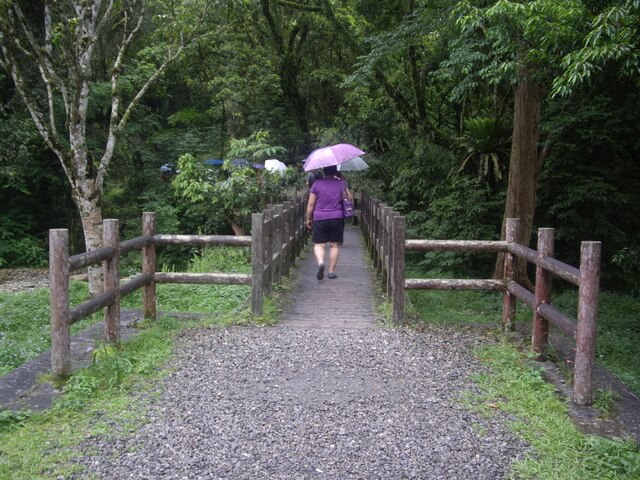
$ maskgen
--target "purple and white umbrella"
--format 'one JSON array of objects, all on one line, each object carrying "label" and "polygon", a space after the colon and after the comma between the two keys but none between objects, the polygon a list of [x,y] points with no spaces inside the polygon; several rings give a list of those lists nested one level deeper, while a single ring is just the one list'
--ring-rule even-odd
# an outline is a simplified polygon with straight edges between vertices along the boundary
[{"label": "purple and white umbrella", "polygon": [[365,154],[365,152],[350,144],[342,143],[317,149],[308,156],[303,167],[305,171],[308,171],[325,167],[338,165],[361,155]]}]

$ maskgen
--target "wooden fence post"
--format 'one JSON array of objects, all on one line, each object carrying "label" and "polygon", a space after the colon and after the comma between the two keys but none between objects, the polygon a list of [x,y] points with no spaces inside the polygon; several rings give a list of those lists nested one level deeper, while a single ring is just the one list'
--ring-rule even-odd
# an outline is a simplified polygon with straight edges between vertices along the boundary
[{"label": "wooden fence post", "polygon": [[263,283],[264,269],[263,235],[264,215],[261,213],[254,213],[252,216],[252,238],[251,249],[252,263],[251,292],[252,315],[261,316],[263,312],[263,297],[264,287]]},{"label": "wooden fence post", "polygon": [[[513,331],[515,328],[515,321],[517,297],[506,290],[503,295],[502,325],[503,331]],[[520,218],[508,218],[506,224],[506,229],[505,240],[509,243],[513,243],[517,241],[517,237],[520,226]],[[514,277],[514,273],[513,269],[514,255],[506,251],[504,261],[504,275],[505,287]]]},{"label": "wooden fence post", "polygon": [[[550,303],[551,295],[553,274],[537,264],[535,278],[535,308],[533,314],[532,341],[532,350],[536,355],[537,361],[546,361],[547,354],[549,323],[538,311],[538,306],[542,304],[546,304]],[[554,229],[550,228],[541,228],[538,230],[537,251],[537,255],[539,259],[546,256],[551,257],[554,253]]]},{"label": "wooden fence post", "polygon": [[368,201],[366,192],[361,192],[362,199],[361,202],[361,219],[360,228],[363,234],[366,248],[368,249],[370,245],[368,235],[368,223],[367,216],[368,214],[367,209]]},{"label": "wooden fence post", "polygon": [[264,221],[262,233],[263,241],[263,255],[265,268],[264,275],[264,282],[263,287],[264,295],[270,296],[272,292],[273,274],[274,269],[273,264],[274,236],[273,232],[274,228],[274,213],[273,209],[264,209]]},{"label": "wooden fence post", "polygon": [[282,278],[282,268],[284,259],[283,256],[283,228],[284,224],[283,219],[283,209],[282,205],[275,205],[273,211],[274,209],[273,225],[274,229],[273,240],[275,259],[273,270],[273,283],[280,283]]},{"label": "wooden fence post", "polygon": [[307,242],[309,232],[306,227],[306,214],[307,196],[303,194],[298,200],[297,207],[298,211],[296,219],[296,227],[298,234],[298,239],[296,243],[296,249],[295,256],[298,257],[300,256]]},{"label": "wooden fence post", "polygon": [[49,234],[49,262],[51,331],[52,335],[51,358],[52,372],[55,377],[67,377],[71,372],[69,304],[69,242],[67,229],[50,229]]},{"label": "wooden fence post", "polygon": [[119,242],[119,221],[116,219],[103,219],[103,245],[106,247],[112,247],[115,251],[113,257],[107,260],[103,261],[104,285],[104,292],[115,291],[116,295],[113,303],[104,309],[105,331],[105,338],[108,343],[116,343],[120,342],[120,305],[119,282],[119,257],[120,253]]},{"label": "wooden fence post", "polygon": [[292,247],[293,237],[291,233],[293,229],[293,209],[291,204],[288,200],[283,203],[283,253],[282,274],[287,277],[289,276],[290,268],[293,262]]},{"label": "wooden fence post", "polygon": [[392,226],[392,220],[394,213],[392,207],[386,205],[383,212],[384,251],[383,262],[383,282],[386,286],[386,292],[387,296],[391,296],[391,281],[392,249],[391,244],[392,238],[392,234],[391,230]]},{"label": "wooden fence post", "polygon": [[593,371],[595,366],[596,335],[600,276],[601,250],[601,242],[581,242],[580,278],[578,298],[578,308],[576,338],[576,349],[574,371],[574,379],[573,402],[578,405],[590,405],[593,399],[592,394]]},{"label": "wooden fence post", "polygon": [[383,205],[377,202],[374,204],[373,215],[373,234],[372,236],[374,244],[373,245],[373,260],[377,275],[381,275],[381,268],[382,264],[380,256],[381,242],[381,230],[380,226],[381,222],[380,220],[381,212]]},{"label": "wooden fence post", "polygon": [[393,218],[392,231],[392,253],[393,264],[391,268],[392,272],[392,292],[393,324],[404,324],[405,292],[404,286],[405,274],[405,241],[406,231],[405,216],[395,215]]},{"label": "wooden fence post", "polygon": [[[157,305],[156,283],[153,281],[145,286],[142,293],[143,301],[143,318],[157,319]],[[149,274],[154,278],[156,271],[156,246],[154,242],[142,248],[142,269],[144,274]],[[143,212],[142,223],[142,235],[154,237],[156,231],[156,216],[155,212]]]}]

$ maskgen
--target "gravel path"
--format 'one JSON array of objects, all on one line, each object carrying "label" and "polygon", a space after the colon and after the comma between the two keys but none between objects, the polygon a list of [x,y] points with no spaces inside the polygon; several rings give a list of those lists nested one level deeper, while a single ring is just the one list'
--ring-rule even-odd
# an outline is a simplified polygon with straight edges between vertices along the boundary
[{"label": "gravel path", "polygon": [[435,327],[425,332],[397,330],[310,330],[281,327],[233,327],[191,330],[182,334],[172,372],[162,387],[162,394],[150,404],[148,422],[129,438],[108,441],[100,438],[90,439],[84,461],[88,469],[82,478],[131,479],[495,479],[504,477],[513,461],[527,451],[527,445],[507,432],[501,420],[484,418],[465,409],[461,399],[464,391],[474,391],[468,375],[482,370],[469,352],[481,340],[476,332]]}]

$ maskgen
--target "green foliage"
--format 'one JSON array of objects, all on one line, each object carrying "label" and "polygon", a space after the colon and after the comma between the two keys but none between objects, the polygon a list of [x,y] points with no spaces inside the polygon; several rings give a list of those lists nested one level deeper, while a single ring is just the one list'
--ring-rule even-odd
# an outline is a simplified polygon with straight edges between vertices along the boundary
[{"label": "green foliage", "polygon": [[250,273],[251,269],[251,252],[249,248],[235,247],[211,247],[204,249],[198,254],[193,257],[189,263],[188,271],[201,273],[212,272],[241,273]]},{"label": "green foliage", "polygon": [[459,168],[459,172],[463,171],[466,165],[471,162],[476,163],[477,178],[486,180],[495,184],[501,181],[507,168],[509,155],[508,148],[508,140],[509,134],[508,129],[496,118],[477,117],[464,120],[465,130],[462,143],[466,151],[466,156]]},{"label": "green foliage", "polygon": [[29,415],[25,412],[20,414],[19,427],[0,431],[0,478],[24,479],[67,478],[81,473],[81,468],[75,460],[79,446],[90,437],[113,434],[115,429],[122,434],[132,432],[144,422],[145,410],[136,392],[144,391],[144,397],[154,394],[151,390],[159,377],[167,372],[163,367],[173,351],[173,344],[176,332],[191,324],[173,319],[161,318],[116,349],[103,356],[92,365],[73,374],[64,387],[64,393],[50,410]]},{"label": "green foliage", "polygon": [[[422,321],[435,324],[491,324],[498,325],[501,320],[501,293],[491,292],[461,291],[455,293],[444,291],[417,291],[413,290],[407,292],[414,310],[419,314]],[[418,271],[410,271],[407,278],[419,278],[425,275]],[[443,278],[442,274],[438,278]]]},{"label": "green foliage", "polygon": [[283,182],[279,174],[262,170],[257,171],[250,166],[234,165],[231,160],[248,156],[255,161],[262,160],[284,150],[283,147],[273,146],[268,143],[269,136],[267,132],[260,131],[247,138],[231,142],[229,156],[221,169],[208,168],[205,164],[188,153],[178,159],[178,173],[172,182],[176,196],[188,202],[195,209],[207,208],[209,212],[209,218],[221,218],[230,223],[236,233],[248,230],[251,214],[264,208],[268,202],[275,203],[284,198]]},{"label": "green foliage", "polygon": [[640,166],[636,160],[639,150],[635,129],[640,109],[640,96],[630,92],[614,78],[609,77],[600,81],[596,89],[576,92],[571,100],[557,100],[547,113],[552,119],[543,127],[553,138],[552,148],[538,183],[538,204],[536,225],[556,228],[556,256],[573,265],[579,265],[579,243],[585,240],[601,240],[603,244],[602,286],[606,288],[637,293],[640,282],[640,270],[632,268],[636,259],[632,253],[639,248],[640,228],[640,192],[637,187],[640,177]]},{"label": "green foliage", "polygon": [[525,358],[512,347],[506,344],[479,348],[476,352],[480,359],[491,371],[487,374],[476,375],[475,379],[482,393],[470,399],[470,404],[488,413],[497,410],[510,416],[512,428],[522,436],[535,449],[535,454],[515,462],[513,466],[513,473],[517,478],[554,479],[562,472],[562,478],[580,480],[585,478],[632,479],[640,476],[640,451],[637,445],[630,442],[614,441],[592,436],[583,436],[572,423],[568,415],[566,406],[556,395],[554,387],[544,381],[539,370],[528,365]]},{"label": "green foliage", "polygon": [[81,409],[97,399],[121,391],[125,392],[135,388],[134,379],[153,374],[155,369],[172,353],[173,334],[188,324],[166,317],[162,317],[157,321],[150,325],[120,347],[105,345],[98,346],[93,352],[93,362],[88,368],[80,370],[74,373],[64,386],[63,391],[64,395],[56,402],[55,409]]},{"label": "green foliage", "polygon": [[612,5],[607,4],[605,9],[595,16],[591,22],[590,30],[584,39],[583,47],[567,54],[562,61],[563,73],[554,80],[552,95],[558,96],[567,96],[573,93],[577,87],[589,82],[592,78],[608,64],[613,64],[619,76],[637,82],[640,71],[640,60],[637,53],[640,42],[640,32],[638,28],[640,21],[640,3],[636,0],[628,0]]},{"label": "green foliage", "polygon": [[[94,361],[88,368],[75,372],[64,386],[62,396],[50,410],[35,415],[28,412],[8,413],[0,411],[0,478],[25,479],[65,477],[81,474],[78,463],[74,459],[77,455],[77,446],[94,436],[113,434],[114,429],[125,434],[138,428],[144,420],[144,407],[137,396],[142,390],[147,400],[159,376],[167,373],[165,366],[173,351],[176,333],[186,327],[200,328],[193,322],[163,316],[157,321],[144,323],[140,332],[117,347],[99,344],[94,351]],[[212,314],[208,322],[221,323],[231,317],[248,296],[249,288],[244,286],[213,285],[209,286],[158,285],[159,301],[162,310],[199,311]],[[248,267],[248,250],[240,248],[211,248],[192,260],[193,271],[246,271]],[[46,290],[21,294],[0,296],[0,320],[7,318],[14,319],[20,315],[31,318],[38,317],[37,308],[45,309]],[[0,348],[4,348],[6,344],[3,337]],[[127,297],[126,302],[131,302],[134,296]],[[86,285],[81,291],[86,294]]]},{"label": "green foliage", "polygon": [[23,426],[25,421],[31,416],[31,411],[27,410],[13,411],[4,410],[0,410],[0,434],[6,433],[17,429]]},{"label": "green foliage", "polygon": [[48,258],[48,254],[37,239],[27,234],[25,226],[18,223],[9,218],[0,216],[0,268],[7,266],[10,267],[22,266],[41,267],[46,266]]},{"label": "green foliage", "polygon": [[286,148],[279,146],[274,146],[269,143],[270,135],[268,131],[258,131],[246,138],[236,139],[231,139],[229,150],[227,154],[227,159],[245,158],[249,158],[254,161],[261,162],[278,154],[286,152]]},{"label": "green foliage", "polygon": [[[492,192],[489,186],[474,178],[452,176],[443,184],[433,188],[431,201],[425,212],[412,212],[407,215],[408,236],[412,238],[447,239],[469,240],[473,239],[492,240],[499,239],[499,228],[503,203],[501,197]],[[434,252],[420,255],[422,259],[418,265],[427,271],[448,271],[463,275],[488,275],[495,256],[478,253],[448,252]]]},{"label": "green foliage", "polygon": [[[250,287],[242,285],[201,285],[159,284],[157,288],[157,298],[159,309],[163,311],[180,312],[193,312],[209,314],[216,314],[230,311],[245,301],[250,293]],[[197,273],[207,272],[212,273],[250,273],[251,267],[250,251],[244,248],[234,247],[210,247],[203,250],[199,253],[194,254],[185,271]],[[123,299],[123,307],[128,308],[141,308],[141,294],[138,293]]]},{"label": "green foliage", "polygon": [[604,418],[612,417],[616,412],[615,402],[623,398],[617,393],[610,388],[605,390],[601,389],[597,389],[594,394],[593,402],[592,406],[597,409]]}]

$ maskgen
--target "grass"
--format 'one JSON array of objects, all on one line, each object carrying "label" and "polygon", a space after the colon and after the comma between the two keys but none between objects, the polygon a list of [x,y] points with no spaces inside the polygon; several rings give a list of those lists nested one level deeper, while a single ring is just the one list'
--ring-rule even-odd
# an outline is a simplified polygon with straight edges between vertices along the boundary
[{"label": "grass", "polygon": [[[620,378],[634,394],[640,396],[640,298],[609,292],[602,292],[600,296],[596,360]],[[422,319],[431,323],[442,324],[478,323],[499,325],[501,320],[502,294],[498,292],[452,291],[409,291],[409,297],[414,308]],[[577,294],[575,290],[566,290],[552,298],[552,303],[564,314],[575,319],[577,310]],[[518,302],[516,322],[532,322],[532,312],[524,303]]]},{"label": "grass", "polygon": [[581,434],[570,420],[565,403],[557,397],[554,387],[545,382],[540,372],[529,365],[525,356],[510,345],[502,344],[480,348],[476,352],[482,363],[489,367],[489,373],[476,376],[475,381],[482,393],[474,397],[467,398],[470,406],[491,415],[497,410],[509,414],[511,428],[520,435],[534,448],[527,457],[517,461],[512,465],[512,478],[580,480],[591,478],[604,479],[640,479],[640,450],[637,444],[610,440]]},{"label": "grass", "polygon": [[[546,383],[539,372],[529,365],[527,355],[506,344],[499,344],[480,349],[476,352],[482,363],[489,367],[489,373],[473,378],[483,394],[467,398],[469,408],[479,409],[487,415],[494,415],[496,410],[509,414],[511,428],[529,442],[533,449],[530,455],[514,463],[511,478],[580,480],[589,478],[608,479],[640,479],[640,451],[637,444],[614,441],[581,434],[571,422],[566,405],[556,394],[554,387]],[[638,299],[604,292],[601,296],[599,320],[598,360],[618,374],[636,393],[640,376],[640,343],[636,333],[640,327]],[[424,322],[440,324],[501,324],[501,294],[488,292],[410,291],[409,296],[416,315]],[[612,392],[598,391],[595,395],[595,406],[604,416],[613,414],[615,396]],[[565,292],[554,298],[554,304],[567,315],[575,317],[575,292]],[[531,321],[531,312],[519,303],[517,322]],[[618,351],[613,345],[619,345],[627,351]]]},{"label": "grass", "polygon": [[[197,328],[213,324],[223,325],[253,321],[264,324],[273,323],[277,316],[277,300],[266,299],[263,317],[253,319],[247,309],[242,307],[250,289],[244,286],[224,286],[158,285],[159,307],[169,311],[196,311],[212,314],[203,320],[181,321],[164,316],[157,321],[142,321],[140,333],[118,347],[106,345],[100,346],[94,351],[94,362],[90,367],[76,372],[63,384],[64,394],[51,409],[40,413],[0,411],[0,479],[33,479],[66,478],[82,472],[82,466],[77,460],[81,445],[96,436],[107,438],[125,435],[136,430],[145,420],[147,401],[141,399],[157,393],[156,386],[159,380],[170,371],[170,360],[177,331],[186,328]],[[191,271],[247,271],[247,256],[224,248],[204,252],[191,263]],[[48,290],[4,297],[3,307],[10,318],[36,301],[43,316],[48,316]],[[5,324],[26,332],[20,334],[28,338],[30,330],[24,327],[25,321]],[[135,295],[125,301],[125,307],[137,306]],[[77,293],[81,301],[86,292],[86,286]],[[42,328],[38,335],[48,336],[46,329]],[[275,294],[282,287],[274,286]]]},{"label": "grass", "polygon": [[[49,289],[45,288],[29,292],[14,294],[0,294],[0,377],[50,348],[51,337],[50,326]],[[229,311],[245,301],[250,292],[250,287],[242,285],[193,285],[161,284],[157,287],[158,309],[167,312],[192,312],[208,314],[217,322],[216,316],[221,312]],[[250,253],[247,248],[218,247],[205,249],[190,261],[188,272],[231,272],[248,273],[250,269]],[[87,299],[88,291],[86,283],[71,281],[70,286],[70,302],[73,307]],[[140,290],[123,299],[121,304],[122,308],[140,309],[142,303]],[[72,325],[72,334],[77,332],[103,319],[101,312]]]},{"label": "grass", "polygon": [[156,381],[169,370],[162,368],[170,357],[175,333],[190,324],[163,317],[129,341],[124,343],[120,349],[98,357],[92,366],[74,373],[64,386],[64,396],[50,409],[40,413],[28,414],[24,413],[12,423],[8,422],[0,423],[0,478],[24,479],[66,478],[82,468],[76,461],[79,444],[96,435],[125,434],[134,430],[145,420],[144,402],[138,401],[140,391],[151,391]]},{"label": "grass", "polygon": [[[49,289],[39,289],[34,291],[14,294],[0,293],[0,376],[5,374],[22,364],[30,360],[49,348],[51,340],[50,327]],[[87,288],[85,283],[71,281],[70,286],[70,301],[73,306],[82,302],[87,296]],[[73,325],[71,331],[75,333],[100,320],[100,315],[93,315]]]}]

